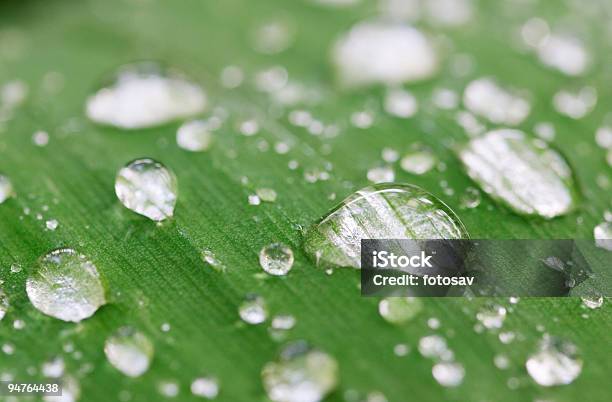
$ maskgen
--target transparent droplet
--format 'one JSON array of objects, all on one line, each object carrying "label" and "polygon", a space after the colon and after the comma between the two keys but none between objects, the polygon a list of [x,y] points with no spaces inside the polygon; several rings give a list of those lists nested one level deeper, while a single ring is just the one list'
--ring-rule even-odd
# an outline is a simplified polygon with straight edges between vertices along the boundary
[{"label": "transparent droplet", "polygon": [[115,183],[115,192],[122,204],[129,209],[154,221],[162,221],[173,216],[178,194],[178,184],[174,173],[162,164],[152,159],[145,158],[130,162],[118,172]]},{"label": "transparent droplet", "polygon": [[128,377],[137,377],[143,375],[148,369],[151,363],[154,351],[154,346],[147,336],[132,327],[127,326],[120,328],[105,341],[104,350],[109,363]]},{"label": "transparent droplet", "polygon": [[157,126],[181,118],[189,117],[202,112],[206,104],[206,96],[201,87],[187,79],[175,70],[167,70],[152,62],[142,62],[121,67],[112,81],[87,99],[86,112],[89,119],[97,123],[109,125],[124,129],[136,129]]},{"label": "transparent droplet", "polygon": [[216,398],[219,392],[219,383],[217,379],[213,377],[200,377],[193,380],[190,387],[191,391],[193,395],[209,399],[213,399]]},{"label": "transparent droplet", "polygon": [[395,173],[390,166],[383,166],[381,167],[375,167],[368,170],[367,175],[368,180],[373,183],[387,183],[395,181]]},{"label": "transparent droplet", "polygon": [[594,234],[595,242],[596,246],[604,249],[612,251],[612,222],[603,222],[594,227]]},{"label": "transparent droplet", "polygon": [[212,142],[212,135],[206,122],[201,120],[192,120],[182,124],[177,131],[176,140],[179,147],[185,150],[193,152],[200,152],[209,149]]},{"label": "transparent droplet", "polygon": [[426,173],[430,171],[434,166],[436,162],[436,158],[431,151],[425,149],[415,151],[407,154],[401,159],[400,163],[400,167],[405,171],[409,173],[417,175],[421,175]]},{"label": "transparent droplet", "polygon": [[482,325],[488,329],[497,329],[501,328],[506,317],[506,311],[505,307],[492,303],[487,303],[477,313],[476,317],[482,324]]},{"label": "transparent droplet", "polygon": [[445,387],[453,387],[457,386],[461,384],[465,375],[465,371],[464,367],[460,363],[454,362],[439,362],[434,365],[432,369],[432,374],[435,380],[441,385]]},{"label": "transparent droplet", "polygon": [[91,316],[96,312],[98,308],[106,303],[105,291],[95,265],[84,256],[70,248],[54,250],[41,258],[35,271],[31,273],[26,282],[26,290],[29,299],[36,309],[47,315],[57,318],[64,321],[78,322]]},{"label": "transparent droplet", "polygon": [[390,115],[401,118],[408,118],[414,116],[418,109],[418,104],[416,98],[408,91],[400,89],[392,89],[387,91],[384,103],[385,111]]},{"label": "transparent droplet", "polygon": [[390,85],[399,84],[428,78],[434,75],[438,68],[438,59],[431,43],[422,32],[406,24],[378,21],[371,21],[357,24],[337,41],[332,52],[332,59],[337,71],[339,81],[343,86],[354,87],[380,83]]},{"label": "transparent droplet", "polygon": [[469,237],[465,228],[457,216],[443,203],[435,197],[417,186],[398,184],[379,184],[367,187],[354,193],[333,209],[307,231],[304,240],[305,251],[318,265],[350,267],[359,268],[361,255],[361,239],[381,238],[392,239],[460,239]]},{"label": "transparent droplet", "polygon": [[466,107],[473,113],[485,118],[494,123],[498,124],[515,125],[519,124],[528,116],[531,107],[528,101],[524,98],[501,87],[492,78],[480,78],[470,83],[466,88],[463,97],[463,101]]},{"label": "transparent droplet", "polygon": [[399,324],[407,322],[411,320],[419,314],[423,308],[423,305],[420,299],[412,297],[388,297],[383,299],[379,303],[379,314],[387,321],[394,324]]},{"label": "transparent droplet", "polygon": [[538,351],[529,357],[526,363],[526,367],[529,374],[536,383],[543,386],[550,386],[570,384],[578,377],[582,370],[583,361],[578,357],[578,352],[576,346],[572,343],[548,336],[545,336],[540,343]]},{"label": "transparent droplet", "polygon": [[603,306],[604,300],[603,296],[599,295],[590,295],[588,296],[582,296],[581,299],[583,305],[590,309],[597,309]]},{"label": "transparent droplet", "polygon": [[263,384],[268,397],[275,402],[318,402],[335,389],[338,383],[338,373],[339,369],[337,361],[331,356],[319,350],[311,348],[304,342],[298,342],[287,345],[283,348],[278,359],[265,365],[261,372]]},{"label": "transparent droplet", "polygon": [[294,258],[293,251],[287,246],[281,243],[273,243],[261,249],[259,256],[259,261],[261,266],[264,271],[272,275],[280,276],[287,275],[293,266]]},{"label": "transparent droplet", "polygon": [[256,188],[256,193],[260,200],[266,202],[275,202],[277,197],[277,194],[275,190],[270,188],[258,188],[257,190]]},{"label": "transparent droplet", "polygon": [[14,191],[13,186],[11,182],[8,177],[1,174],[0,175],[0,204],[1,204],[9,198],[14,196]]},{"label": "transparent droplet", "polygon": [[464,193],[461,197],[460,204],[462,208],[469,208],[467,209],[475,208],[479,206],[481,202],[481,194],[479,190],[473,187],[467,187]]},{"label": "transparent droplet", "polygon": [[268,312],[266,304],[264,300],[261,296],[250,294],[245,299],[239,307],[239,314],[242,320],[247,323],[255,325],[263,323],[268,317]]},{"label": "transparent droplet", "polygon": [[465,167],[469,176],[487,193],[493,198],[502,201],[519,214],[538,215],[545,218],[551,218],[568,213],[576,207],[576,192],[571,170],[564,158],[558,153],[550,148],[542,141],[528,139],[522,131],[507,129],[489,131],[484,135],[473,139],[459,151],[459,156]]}]

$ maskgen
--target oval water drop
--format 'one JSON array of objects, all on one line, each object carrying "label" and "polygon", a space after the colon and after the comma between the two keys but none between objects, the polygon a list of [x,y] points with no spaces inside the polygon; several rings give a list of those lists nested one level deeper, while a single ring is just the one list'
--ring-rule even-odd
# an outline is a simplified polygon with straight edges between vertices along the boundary
[{"label": "oval water drop", "polygon": [[360,268],[360,239],[460,239],[469,237],[464,226],[452,210],[437,198],[419,187],[405,184],[386,183],[369,186],[354,193],[333,209],[307,231],[304,240],[305,251],[318,265]]},{"label": "oval water drop", "polygon": [[548,219],[569,213],[576,207],[577,194],[570,167],[560,154],[547,146],[545,142],[537,139],[529,139],[522,131],[510,129],[500,129],[491,131],[479,137],[473,139],[459,151],[459,156],[469,176],[487,193],[493,198],[502,202],[518,213],[543,217]]}]

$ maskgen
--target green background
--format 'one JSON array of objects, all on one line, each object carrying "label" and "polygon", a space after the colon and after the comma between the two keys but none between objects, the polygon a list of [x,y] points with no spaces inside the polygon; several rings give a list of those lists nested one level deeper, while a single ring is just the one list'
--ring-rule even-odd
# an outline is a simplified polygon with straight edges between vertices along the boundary
[{"label": "green background", "polygon": [[[357,270],[336,270],[331,276],[314,267],[301,250],[301,232],[345,196],[367,184],[366,170],[381,163],[380,152],[385,146],[406,152],[415,141],[428,145],[448,169],[414,177],[395,166],[396,181],[418,184],[441,198],[458,213],[473,238],[592,238],[592,231],[610,205],[610,189],[600,183],[612,179],[603,152],[594,142],[594,133],[609,111],[612,76],[609,22],[605,2],[569,6],[564,2],[480,2],[470,25],[450,30],[423,25],[442,43],[443,68],[433,80],[409,86],[423,106],[416,117],[403,121],[377,111],[375,125],[365,130],[350,127],[349,116],[369,104],[379,108],[384,92],[380,87],[349,92],[338,90],[328,61],[331,42],[356,22],[377,14],[376,4],[367,1],[356,7],[334,10],[296,0],[259,0],[181,1],[7,1],[0,3],[0,84],[19,78],[29,85],[29,99],[0,130],[0,170],[12,179],[18,196],[0,205],[0,273],[12,307],[0,326],[0,343],[10,342],[16,347],[13,355],[0,354],[0,373],[11,373],[19,382],[41,378],[27,372],[56,354],[65,357],[68,372],[80,380],[83,402],[110,401],[127,389],[134,401],[158,401],[157,382],[176,379],[180,385],[179,401],[195,400],[188,388],[193,378],[206,374],[218,376],[222,387],[218,401],[266,401],[259,374],[262,366],[274,357],[280,346],[267,334],[268,323],[256,327],[240,324],[237,309],[246,293],[255,292],[265,297],[272,314],[290,313],[298,320],[288,339],[305,339],[334,356],[340,364],[340,385],[328,400],[341,401],[346,390],[382,391],[390,401],[426,401],[607,400],[609,391],[611,305],[585,311],[579,299],[522,299],[509,313],[502,330],[516,332],[518,339],[509,345],[502,344],[495,333],[475,333],[476,313],[485,300],[426,299],[424,311],[407,325],[391,326],[377,314],[377,300],[359,297]],[[533,111],[521,127],[529,133],[536,122],[553,121],[557,134],[554,142],[574,168],[583,197],[578,212],[549,221],[519,217],[485,197],[478,209],[459,210],[460,197],[470,182],[447,145],[465,140],[463,130],[454,121],[454,112],[440,112],[426,106],[433,88],[448,87],[461,92],[467,81],[489,74],[504,84],[529,90]],[[177,123],[131,133],[95,125],[85,120],[84,101],[118,65],[141,59],[154,59],[183,70],[204,87],[213,106],[223,106],[231,117],[215,135],[215,145],[206,153],[188,153],[175,145]],[[71,246],[91,258],[108,283],[110,303],[81,324],[66,323],[40,314],[28,302],[23,284],[38,258],[53,248]],[[178,175],[180,193],[174,220],[158,226],[122,207],[113,191],[115,172],[129,160],[146,156],[160,160]],[[532,16],[542,16],[578,31],[595,57],[587,76],[571,79],[539,65],[534,56],[518,50],[517,28]],[[274,65],[284,65],[292,79],[322,90],[325,99],[318,105],[305,107],[321,120],[341,124],[343,133],[332,140],[316,137],[289,124],[286,115],[271,116],[268,97],[253,89],[253,73]],[[577,344],[585,364],[581,374],[571,385],[549,388],[538,386],[527,374],[523,365],[541,337],[538,327]],[[156,354],[150,371],[138,379],[129,379],[110,366],[103,353],[103,340],[120,325],[137,326],[155,342]],[[442,388],[431,376],[431,364],[414,349],[421,335],[442,333],[467,371],[463,384],[456,388]],[[296,29],[295,45],[279,55],[265,56],[252,51],[252,30],[264,21],[286,18]],[[560,88],[593,85],[600,95],[596,109],[581,121],[559,116],[551,107],[551,97]],[[297,260],[288,277],[262,277],[257,255],[262,246],[279,241],[291,245]],[[219,84],[220,70],[231,63],[243,67],[247,80],[241,88],[226,91]],[[452,55],[465,52],[474,58],[474,70],[466,77],[449,74]],[[278,201],[251,207],[246,197],[259,187],[275,188]],[[303,180],[304,169],[321,168],[328,161],[334,165],[330,180],[311,184]],[[236,121],[255,115],[261,122],[259,135],[245,138],[236,131]],[[295,144],[287,155],[259,151],[257,144],[262,139]],[[48,93],[41,83],[48,72],[61,72],[66,82],[60,93]],[[201,261],[201,250],[210,249],[228,268],[222,274]],[[51,142],[45,147],[34,146],[31,135],[37,130],[48,130]],[[512,360],[508,371],[495,369],[492,359],[501,352]],[[414,350],[403,359],[392,354],[396,343],[407,343]],[[431,316],[440,319],[442,328],[433,332],[425,323]],[[607,290],[611,273],[603,272],[595,280]],[[82,356],[62,352],[62,345],[73,343]],[[444,195],[439,181],[446,179],[456,194]],[[56,231],[44,230],[45,219],[60,221]],[[23,319],[27,327],[16,331],[11,324],[14,319]],[[518,377],[520,386],[513,390],[506,385],[509,378]],[[286,168],[291,158],[301,162],[297,171]],[[9,273],[13,262],[24,267],[20,273]],[[167,334],[159,329],[165,321],[173,327]],[[83,366],[93,366],[93,372],[82,373]]]}]

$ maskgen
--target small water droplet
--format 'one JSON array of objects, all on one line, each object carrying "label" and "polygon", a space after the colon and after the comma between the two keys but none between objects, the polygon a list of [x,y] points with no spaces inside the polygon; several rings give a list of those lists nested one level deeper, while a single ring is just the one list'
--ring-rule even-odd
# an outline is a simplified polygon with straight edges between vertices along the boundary
[{"label": "small water droplet", "polygon": [[537,140],[529,140],[522,131],[508,129],[492,130],[481,137],[474,138],[459,152],[459,156],[465,167],[469,176],[487,193],[493,198],[502,201],[518,213],[529,215],[538,215],[548,219],[568,213],[576,207],[576,191],[570,168],[562,156],[546,146],[544,142]]},{"label": "small water droplet", "polygon": [[439,335],[429,335],[423,337],[419,339],[418,348],[420,354],[425,357],[438,360],[449,361],[453,359],[454,355],[452,351],[448,348],[447,343],[445,339]]},{"label": "small water droplet", "polygon": [[95,265],[84,256],[71,249],[66,248],[55,250],[42,257],[39,261],[37,269],[27,278],[26,287],[28,298],[35,308],[45,314],[65,321],[78,322],[91,316],[96,312],[98,308],[106,303],[105,291]]},{"label": "small water droplet", "polygon": [[193,380],[190,387],[191,391],[193,395],[198,396],[209,399],[215,399],[219,392],[219,383],[217,379],[213,377],[200,377]]},{"label": "small water droplet", "polygon": [[426,149],[421,149],[407,154],[401,159],[400,163],[400,167],[405,171],[409,173],[417,175],[421,175],[427,173],[434,167],[436,162],[436,158],[430,150]]},{"label": "small water droplet", "polygon": [[264,271],[272,275],[280,276],[287,275],[293,266],[294,258],[293,251],[287,246],[281,243],[273,243],[261,249],[259,256],[259,261],[261,266]]},{"label": "small water droplet", "polygon": [[394,184],[378,184],[360,190],[351,195],[327,214],[306,232],[304,240],[305,251],[317,264],[325,266],[360,267],[360,239],[378,238],[397,239],[449,239],[470,238],[458,217],[444,204],[435,197],[417,186]]},{"label": "small water droplet", "polygon": [[494,357],[494,364],[498,369],[503,370],[509,368],[510,364],[510,362],[507,356],[502,354],[499,354]]},{"label": "small water droplet", "polygon": [[367,177],[370,182],[377,183],[387,183],[395,181],[395,173],[393,169],[389,166],[382,166],[380,167],[376,167],[369,169],[367,173]]},{"label": "small water droplet", "polygon": [[43,402],[75,402],[80,399],[81,394],[81,390],[79,382],[73,377],[68,375],[61,378],[59,382],[61,389],[61,395],[59,396],[43,395]]},{"label": "small water droplet", "polygon": [[530,104],[526,99],[501,87],[492,78],[480,78],[470,83],[466,88],[463,97],[463,101],[465,105],[471,112],[487,119],[492,122],[497,124],[516,125],[521,123],[528,115],[530,111]]},{"label": "small water droplet", "polygon": [[569,35],[554,34],[550,35],[545,35],[544,40],[538,41],[537,46],[537,53],[540,61],[545,65],[553,68],[569,76],[577,76],[583,74],[587,68],[589,63],[589,55],[583,43],[578,38]]},{"label": "small water droplet", "polygon": [[244,79],[244,73],[240,67],[232,65],[223,68],[221,75],[221,82],[222,86],[229,89],[233,89],[239,87],[242,83]]},{"label": "small water droplet", "polygon": [[115,182],[115,192],[122,204],[127,208],[154,221],[162,221],[173,216],[178,194],[178,184],[174,173],[162,164],[152,159],[146,158],[133,161],[119,170]]},{"label": "small water droplet", "polygon": [[506,311],[505,307],[492,303],[487,303],[477,312],[476,318],[488,329],[497,329],[501,328],[506,317]]},{"label": "small water droplet", "polygon": [[595,139],[597,145],[604,149],[608,149],[612,148],[612,127],[602,126],[596,130]]},{"label": "small water droplet", "polygon": [[410,351],[410,347],[408,345],[400,343],[395,345],[393,351],[395,355],[399,357],[403,357],[407,355]]},{"label": "small water droplet", "polygon": [[55,219],[50,219],[52,220],[47,220],[45,223],[47,229],[52,231],[56,230],[59,225],[59,222]]},{"label": "small water droplet", "polygon": [[604,249],[612,251],[612,222],[603,222],[595,226],[593,233],[594,233],[595,242],[596,246]]},{"label": "small water droplet", "polygon": [[540,343],[538,351],[530,356],[526,363],[526,367],[529,374],[536,383],[546,387],[551,386],[569,384],[573,382],[581,372],[583,363],[581,359],[577,356],[577,349],[574,344],[546,335]]},{"label": "small water droplet", "polygon": [[0,205],[4,202],[9,198],[13,197],[15,195],[12,183],[11,182],[8,177],[1,174],[0,175]]},{"label": "small water droplet", "polygon": [[131,327],[128,326],[120,328],[106,340],[104,347],[104,351],[110,364],[127,376],[132,377],[138,377],[145,373],[149,368],[154,351],[153,343],[142,333]]},{"label": "small water droplet", "polygon": [[172,380],[161,380],[157,385],[158,392],[162,395],[168,398],[173,398],[178,396],[180,390],[179,385],[176,381]]},{"label": "small water droplet", "polygon": [[385,97],[384,104],[385,111],[390,115],[401,118],[409,118],[415,115],[418,109],[418,104],[416,98],[409,92],[405,90],[396,88],[388,90]]},{"label": "small water droplet", "polygon": [[8,298],[2,288],[0,288],[0,321],[4,318],[10,306]]},{"label": "small water droplet", "polygon": [[43,147],[47,145],[49,141],[49,134],[45,131],[40,130],[38,131],[37,131],[33,134],[32,139],[33,142],[36,146]]},{"label": "small water droplet", "polygon": [[479,206],[481,202],[481,195],[479,190],[473,187],[467,187],[464,193],[461,197],[460,204],[461,207],[470,209],[475,208]]},{"label": "small water droplet", "polygon": [[540,138],[545,141],[550,142],[554,139],[556,134],[555,132],[555,128],[553,124],[549,122],[538,122],[534,127],[534,131],[536,135]]},{"label": "small water droplet", "polygon": [[275,190],[270,188],[258,188],[257,190],[256,188],[256,193],[260,200],[266,202],[275,202],[277,197],[277,194]]},{"label": "small water droplet", "polygon": [[590,309],[597,309],[603,306],[604,300],[603,296],[599,295],[591,295],[587,296],[581,296],[582,304],[585,306]]},{"label": "small water droplet", "polygon": [[460,363],[454,362],[439,362],[434,365],[432,369],[432,374],[435,380],[441,385],[445,387],[455,387],[461,384],[463,380],[465,375],[465,371],[464,367]]},{"label": "small water droplet", "polygon": [[388,322],[395,324],[399,324],[407,322],[411,320],[421,312],[423,305],[420,299],[412,297],[388,297],[381,300],[378,307],[380,315]]},{"label": "small water droplet", "polygon": [[294,30],[292,25],[286,20],[279,19],[262,24],[256,29],[253,35],[255,51],[265,54],[277,54],[289,48],[293,41],[294,37]]},{"label": "small water droplet", "polygon": [[17,263],[12,263],[10,267],[10,272],[13,273],[18,273],[22,271],[22,269],[21,265]]},{"label": "small water droplet", "polygon": [[338,363],[333,357],[322,351],[310,347],[304,342],[295,342],[284,347],[277,360],[266,364],[261,371],[263,384],[268,397],[275,402],[318,402],[335,389],[338,383]]},{"label": "small water droplet", "polygon": [[570,90],[561,90],[556,93],[553,98],[553,105],[556,111],[561,114],[569,117],[573,119],[581,119],[591,112],[597,102],[597,91],[592,87],[584,87],[576,91]]},{"label": "small water droplet", "polygon": [[58,356],[50,360],[43,363],[41,370],[43,376],[50,378],[59,378],[63,376],[65,368],[65,364],[63,358]]},{"label": "small water droplet", "polygon": [[225,271],[226,267],[216,256],[211,250],[210,250],[204,249],[206,250],[203,250],[201,255],[204,262],[208,264],[214,269],[221,272]]},{"label": "small water droplet", "polygon": [[263,323],[268,317],[268,312],[266,304],[262,297],[254,294],[249,294],[251,295],[247,295],[245,299],[239,307],[239,314],[242,320],[247,323],[255,325]]},{"label": "small water droplet", "polygon": [[111,83],[98,91],[87,100],[86,111],[88,118],[97,123],[110,125],[124,129],[133,129],[153,127],[181,118],[189,117],[202,112],[206,104],[206,97],[201,87],[187,79],[175,70],[166,70],[151,62],[142,62],[121,67]]},{"label": "small water droplet", "polygon": [[411,26],[401,23],[390,23],[379,21],[371,21],[357,24],[337,41],[332,52],[332,59],[338,73],[338,78],[343,86],[354,87],[380,83],[391,85],[419,80],[432,77],[438,68],[438,60],[433,47],[424,34]]},{"label": "small water droplet", "polygon": [[200,152],[209,149],[212,142],[212,135],[209,130],[207,123],[201,120],[192,120],[182,124],[177,131],[176,140],[179,147],[185,150],[193,152]]}]

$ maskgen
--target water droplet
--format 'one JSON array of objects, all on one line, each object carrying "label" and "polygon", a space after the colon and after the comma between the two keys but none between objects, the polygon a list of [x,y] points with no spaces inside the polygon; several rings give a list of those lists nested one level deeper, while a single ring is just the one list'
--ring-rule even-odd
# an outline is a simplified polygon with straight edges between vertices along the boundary
[{"label": "water droplet", "polygon": [[282,20],[276,20],[260,25],[255,31],[253,37],[255,50],[264,54],[277,54],[289,48],[293,41],[294,37],[294,31],[293,27],[288,21]]},{"label": "water droplet", "polygon": [[527,100],[501,87],[492,78],[480,78],[470,83],[466,88],[463,97],[463,101],[465,105],[471,112],[487,119],[494,123],[499,124],[516,125],[521,123],[528,115],[530,111],[530,105]]},{"label": "water droplet", "polygon": [[258,188],[257,190],[256,188],[256,193],[260,200],[266,202],[275,202],[277,197],[277,194],[275,190],[270,188]]},{"label": "water droplet", "polygon": [[216,398],[219,392],[219,383],[217,379],[213,377],[200,377],[193,380],[190,387],[191,391],[193,395],[203,397],[208,399],[212,399]]},{"label": "water droplet", "polygon": [[384,102],[385,111],[390,115],[401,118],[408,118],[414,116],[418,109],[418,104],[416,98],[408,91],[396,88],[387,91]]},{"label": "water droplet", "polygon": [[449,361],[453,359],[454,355],[452,351],[448,348],[446,340],[442,337],[438,335],[428,335],[420,338],[418,346],[419,353],[424,357],[439,360],[445,361]]},{"label": "water droplet", "polygon": [[0,204],[1,204],[9,198],[14,196],[14,192],[12,184],[8,177],[1,174],[0,175]]},{"label": "water droplet", "polygon": [[612,127],[602,126],[596,130],[595,138],[597,145],[602,148],[607,149],[612,148]]},{"label": "water droplet", "polygon": [[162,221],[173,216],[178,194],[178,184],[175,175],[164,165],[152,159],[145,158],[130,162],[118,172],[115,183],[115,191],[122,204],[127,208],[154,221]]},{"label": "water droplet", "polygon": [[163,380],[158,383],[157,388],[159,393],[165,397],[172,398],[176,397],[179,393],[179,385],[176,381],[172,380]]},{"label": "water droplet", "polygon": [[424,10],[429,20],[435,25],[451,27],[455,27],[463,25],[469,22],[473,14],[473,6],[471,0],[430,0],[424,3],[423,3],[425,10]]},{"label": "water droplet", "polygon": [[553,98],[553,105],[556,111],[573,119],[581,119],[591,112],[597,102],[597,91],[592,87],[583,87],[577,91],[565,90],[561,90],[556,93]]},{"label": "water droplet", "polygon": [[290,315],[278,315],[273,318],[271,324],[271,328],[278,330],[289,330],[293,328],[296,324],[296,320],[294,316]]},{"label": "water droplet", "polygon": [[434,365],[432,369],[432,374],[435,380],[441,385],[445,387],[453,387],[457,386],[461,384],[465,375],[465,371],[464,367],[460,364],[456,362],[439,362]]},{"label": "water droplet", "polygon": [[583,363],[581,359],[577,356],[577,349],[575,345],[569,342],[548,336],[545,336],[539,346],[539,350],[528,358],[526,365],[527,371],[536,383],[543,386],[552,386],[572,383],[578,376],[581,372]]},{"label": "water droplet", "polygon": [[320,265],[338,266],[360,268],[360,239],[378,238],[399,239],[456,239],[469,237],[459,218],[441,201],[417,186],[394,184],[379,184],[364,188],[351,195],[309,229],[305,235],[304,246],[306,253]]},{"label": "water droplet", "polygon": [[168,323],[163,323],[160,328],[162,332],[169,332],[171,329],[171,325]]},{"label": "water droplet", "polygon": [[20,319],[17,319],[13,321],[13,328],[17,330],[20,330],[24,328],[26,324],[25,323],[24,321]]},{"label": "water droplet", "polygon": [[259,261],[263,270],[269,274],[279,276],[287,275],[293,266],[294,258],[293,251],[287,246],[281,243],[273,243],[261,249],[259,256]]},{"label": "water droplet", "polygon": [[153,62],[142,62],[135,64],[127,65],[120,68],[111,84],[99,90],[87,100],[86,111],[88,118],[97,123],[110,125],[124,129],[136,129],[157,126],[181,118],[189,117],[202,112],[206,104],[206,97],[203,90],[196,84],[188,80],[181,74],[173,70],[165,70]]},{"label": "water droplet", "polygon": [[603,296],[599,295],[591,295],[587,296],[581,296],[582,304],[585,306],[590,309],[596,309],[600,308],[603,304],[604,300]]},{"label": "water droplet", "polygon": [[18,273],[22,271],[22,269],[21,265],[17,263],[12,263],[10,267],[10,272],[13,273]]},{"label": "water droplet", "polygon": [[264,387],[269,398],[275,402],[319,402],[328,394],[336,388],[338,381],[338,363],[333,357],[324,352],[310,347],[304,342],[297,342],[285,346],[281,352],[279,358],[275,361],[267,363],[263,368],[261,373]]},{"label": "water droplet", "polygon": [[479,190],[473,187],[467,187],[464,193],[461,197],[460,204],[462,208],[475,208],[479,206],[481,202],[481,195]]},{"label": "water droplet", "polygon": [[153,343],[142,333],[131,327],[127,326],[120,328],[106,340],[104,347],[104,351],[109,362],[118,370],[127,376],[132,377],[138,377],[145,373],[149,368],[154,351]]},{"label": "water droplet", "polygon": [[59,225],[59,222],[55,219],[50,219],[52,220],[47,220],[45,223],[47,229],[52,231],[56,230]]},{"label": "water droplet", "polygon": [[55,357],[48,361],[43,363],[41,370],[43,376],[50,378],[59,378],[63,376],[65,368],[65,364],[63,358],[59,357]]},{"label": "water droplet", "polygon": [[209,149],[212,142],[212,135],[209,130],[207,123],[201,120],[192,120],[182,124],[177,131],[176,140],[179,147],[185,150],[193,152],[200,152]]},{"label": "water droplet", "polygon": [[367,173],[367,177],[370,182],[377,183],[387,183],[395,181],[395,174],[393,169],[389,166],[382,166],[380,167],[376,167],[369,169]]},{"label": "water droplet", "polygon": [[26,288],[28,298],[35,308],[45,314],[65,321],[78,322],[91,316],[96,312],[98,308],[106,303],[104,288],[95,265],[84,256],[71,249],[66,248],[54,250],[41,258],[36,269],[27,279]]},{"label": "water droplet", "polygon": [[575,76],[583,74],[588,66],[589,60],[589,55],[583,43],[578,38],[567,35],[551,34],[553,35],[546,35],[545,39],[540,42],[537,47],[537,53],[539,58],[542,63],[563,73],[570,76]]},{"label": "water droplet", "polygon": [[237,66],[231,65],[223,68],[221,75],[221,82],[222,86],[226,88],[233,89],[239,87],[242,83],[244,79],[244,74],[241,68]]},{"label": "water droplet", "polygon": [[432,101],[435,106],[441,109],[446,110],[456,109],[459,103],[459,98],[458,94],[454,91],[450,89],[444,88],[434,89],[434,91],[432,94]]},{"label": "water droplet", "polygon": [[430,171],[434,166],[436,162],[436,158],[431,151],[426,149],[422,149],[414,152],[409,153],[402,158],[400,162],[400,167],[405,171],[409,173],[417,175],[421,175],[426,173]]},{"label": "water droplet", "polygon": [[498,369],[503,370],[507,369],[510,365],[510,362],[507,356],[502,354],[501,354],[494,356],[494,364]]},{"label": "water droplet", "polygon": [[555,128],[553,124],[549,122],[539,122],[534,127],[534,131],[537,136],[545,141],[550,142],[554,139],[556,134],[555,132]]},{"label": "water droplet", "polygon": [[399,357],[402,357],[407,355],[410,351],[410,349],[408,345],[399,343],[395,345],[393,350],[395,355]]},{"label": "water droplet", "polygon": [[594,227],[594,234],[595,242],[596,246],[608,250],[612,251],[612,222],[603,222]]},{"label": "water droplet", "polygon": [[381,300],[378,307],[380,315],[388,322],[395,324],[399,324],[407,322],[411,320],[421,312],[423,305],[420,299],[412,297],[388,297]]},{"label": "water droplet", "polygon": [[43,402],[75,402],[80,399],[81,394],[81,390],[79,382],[75,378],[71,376],[65,376],[59,381],[61,385],[61,390],[62,394],[59,396],[43,395]]},{"label": "water droplet", "polygon": [[497,329],[501,328],[506,317],[506,311],[505,307],[492,303],[486,303],[480,310],[475,317],[488,329]]},{"label": "water droplet", "polygon": [[0,288],[0,321],[4,318],[10,306],[8,298],[2,288]]},{"label": "water droplet", "polygon": [[248,196],[248,204],[256,206],[256,205],[260,205],[261,201],[260,197],[256,194],[252,194]]},{"label": "water droplet", "polygon": [[268,313],[266,304],[264,300],[261,296],[250,294],[245,299],[239,307],[239,314],[242,320],[247,323],[255,325],[263,323],[267,319]]},{"label": "water droplet", "polygon": [[45,131],[40,130],[42,131],[37,131],[33,134],[32,139],[33,142],[36,146],[43,147],[47,145],[49,141],[49,134]]},{"label": "water droplet", "polygon": [[223,272],[226,268],[226,267],[216,256],[211,250],[206,250],[206,249],[202,251],[202,259],[214,269]]},{"label": "water droplet", "polygon": [[529,140],[521,131],[508,129],[491,131],[480,137],[472,139],[459,153],[460,158],[467,170],[468,175],[487,193],[493,198],[502,201],[518,213],[541,216],[545,218],[551,218],[568,213],[575,207],[576,194],[571,170],[562,156],[538,140]]},{"label": "water droplet", "polygon": [[387,23],[379,21],[358,23],[346,34],[338,40],[333,49],[332,58],[338,73],[338,78],[343,86],[354,87],[380,83],[391,85],[414,81],[428,78],[434,75],[438,67],[438,60],[433,47],[424,34],[411,26],[400,23]]}]

